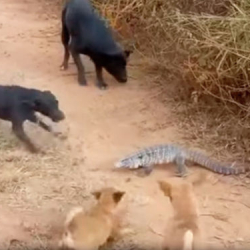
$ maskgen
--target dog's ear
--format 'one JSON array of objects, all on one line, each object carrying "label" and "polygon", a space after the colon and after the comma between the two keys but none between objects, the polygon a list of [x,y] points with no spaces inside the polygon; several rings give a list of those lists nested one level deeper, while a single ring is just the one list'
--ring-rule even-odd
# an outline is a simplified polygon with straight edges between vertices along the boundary
[{"label": "dog's ear", "polygon": [[161,189],[165,196],[166,196],[170,197],[171,195],[171,186],[168,182],[164,181],[158,181],[159,188]]},{"label": "dog's ear", "polygon": [[128,59],[130,55],[131,53],[132,55],[132,51],[127,49],[125,51],[124,49],[124,53],[127,60]]},{"label": "dog's ear", "polygon": [[42,106],[43,103],[39,97],[37,97],[34,101],[34,106],[38,108]]},{"label": "dog's ear", "polygon": [[50,94],[51,96],[52,92],[48,90],[43,91],[44,94]]},{"label": "dog's ear", "polygon": [[99,191],[95,191],[91,193],[93,194],[91,195],[93,195],[98,201],[101,195],[101,192]]},{"label": "dog's ear", "polygon": [[22,103],[23,106],[30,109],[34,109],[36,105],[34,100],[23,100]]},{"label": "dog's ear", "polygon": [[193,186],[198,186],[202,185],[207,178],[207,174],[203,171],[199,172],[198,174],[192,175],[187,179]]},{"label": "dog's ear", "polygon": [[126,192],[118,191],[113,194],[113,198],[116,203],[118,203],[124,195],[125,193]]}]

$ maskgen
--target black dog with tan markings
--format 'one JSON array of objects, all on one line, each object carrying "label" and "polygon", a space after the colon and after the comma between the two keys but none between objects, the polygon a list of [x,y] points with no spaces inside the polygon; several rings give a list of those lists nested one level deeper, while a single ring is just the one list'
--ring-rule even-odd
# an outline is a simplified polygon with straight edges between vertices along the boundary
[{"label": "black dog with tan markings", "polygon": [[27,147],[31,152],[37,152],[37,149],[30,140],[24,131],[23,127],[23,123],[27,120],[33,123],[37,123],[41,127],[47,131],[52,133],[52,128],[39,119],[35,114],[35,112],[38,112],[45,116],[49,117],[53,122],[58,122],[66,118],[65,117],[64,113],[59,109],[58,105],[58,101],[54,95],[49,91],[42,91],[34,89],[25,88],[20,86],[15,86],[0,86],[0,119],[6,120],[12,122],[12,129],[15,134]]}]

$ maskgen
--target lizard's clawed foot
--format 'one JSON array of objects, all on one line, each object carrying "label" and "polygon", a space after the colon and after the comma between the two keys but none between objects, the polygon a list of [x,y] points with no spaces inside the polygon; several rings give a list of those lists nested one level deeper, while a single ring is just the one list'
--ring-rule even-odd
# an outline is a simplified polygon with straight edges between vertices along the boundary
[{"label": "lizard's clawed foot", "polygon": [[178,172],[174,175],[177,177],[185,178],[190,174],[186,171],[184,172]]},{"label": "lizard's clawed foot", "polygon": [[150,168],[142,168],[137,171],[137,176],[141,177],[145,177],[150,175],[152,171],[152,169]]},{"label": "lizard's clawed foot", "polygon": [[145,177],[149,175],[142,169],[141,169],[136,171],[136,175],[139,177]]}]

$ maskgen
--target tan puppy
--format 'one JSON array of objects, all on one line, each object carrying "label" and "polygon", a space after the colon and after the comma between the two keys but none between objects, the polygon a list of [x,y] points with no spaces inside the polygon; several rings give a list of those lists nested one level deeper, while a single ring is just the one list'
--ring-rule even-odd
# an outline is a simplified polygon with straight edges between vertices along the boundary
[{"label": "tan puppy", "polygon": [[118,204],[125,193],[114,189],[115,188],[106,188],[92,193],[99,202],[88,212],[84,213],[82,208],[75,208],[71,210],[67,216],[65,223],[65,228],[63,236],[61,241],[59,244],[60,247],[69,248],[77,250],[96,250],[100,247],[104,245],[114,238],[119,234],[119,226],[114,215],[115,209]]},{"label": "tan puppy", "polygon": [[165,195],[165,196],[169,197],[174,211],[174,215],[170,219],[168,222],[167,229],[164,236],[164,239],[162,248],[165,250],[193,250],[195,249],[200,250],[202,245],[201,244],[201,236],[199,222],[198,208],[196,198],[193,192],[193,185],[199,185],[202,179],[200,175],[199,178],[195,178],[191,179],[191,182],[178,177],[169,178],[167,181],[158,181],[159,186]]}]

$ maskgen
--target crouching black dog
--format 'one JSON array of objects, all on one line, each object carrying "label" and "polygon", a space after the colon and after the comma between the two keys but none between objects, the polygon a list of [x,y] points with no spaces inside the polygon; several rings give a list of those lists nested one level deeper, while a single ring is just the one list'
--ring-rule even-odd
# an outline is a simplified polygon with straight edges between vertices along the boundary
[{"label": "crouching black dog", "polygon": [[41,127],[47,131],[52,132],[52,128],[48,125],[41,121],[35,114],[36,111],[50,118],[53,122],[58,122],[66,118],[65,117],[64,113],[59,109],[58,105],[58,101],[54,95],[49,91],[42,91],[34,89],[30,89],[18,86],[12,86],[0,86],[0,119],[6,120],[12,122],[12,129],[16,136],[22,141],[23,141],[30,151],[34,153],[38,151],[25,133],[23,127],[23,123],[27,120],[31,122],[36,123]]},{"label": "crouching black dog", "polygon": [[65,70],[68,68],[68,62],[70,54],[69,50],[78,69],[78,81],[80,85],[87,85],[85,74],[85,70],[80,58],[80,54],[84,54],[90,57],[95,66],[97,81],[97,86],[104,90],[107,86],[103,79],[102,72],[102,68],[105,68],[118,82],[125,83],[127,82],[127,74],[126,63],[131,51],[122,49],[119,44],[114,41],[111,30],[105,26],[105,24],[94,10],[89,0],[70,0],[65,5],[62,12],[62,31],[61,36],[64,47],[64,59],[60,69]]}]

